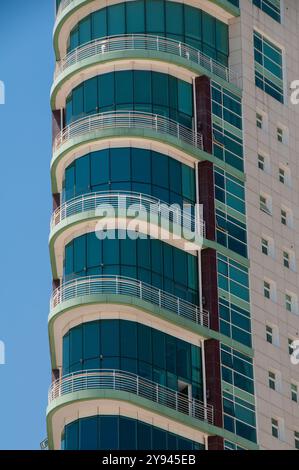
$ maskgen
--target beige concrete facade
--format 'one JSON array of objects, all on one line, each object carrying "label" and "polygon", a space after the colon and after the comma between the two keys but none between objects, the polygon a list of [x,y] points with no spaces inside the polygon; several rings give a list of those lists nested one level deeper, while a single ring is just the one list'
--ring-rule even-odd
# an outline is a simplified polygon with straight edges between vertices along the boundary
[{"label": "beige concrete facade", "polygon": [[[299,148],[299,105],[292,105],[290,99],[290,85],[293,80],[299,79],[299,0],[281,0],[282,20],[281,25],[253,4],[251,0],[240,0],[241,17],[232,21],[230,33],[231,39],[231,65],[242,73],[245,153],[247,184],[247,207],[249,250],[251,269],[251,300],[253,343],[255,354],[255,369],[257,412],[258,440],[261,449],[295,449],[294,431],[299,431],[299,397],[297,403],[291,399],[291,384],[297,385],[299,390],[299,365],[292,365],[288,349],[288,339],[299,339],[299,319],[298,310],[299,278],[298,274],[299,264],[298,210],[299,196],[298,166]],[[255,86],[255,77],[253,35],[254,30],[260,32],[273,43],[281,48],[283,52],[285,104],[279,102]],[[260,194],[268,196],[271,208],[271,215],[260,210]],[[281,224],[281,208],[290,213],[290,227]],[[267,299],[264,295],[264,279],[271,284],[273,299]],[[268,256],[262,253],[261,238],[268,240],[271,250]],[[294,300],[293,313],[286,309],[286,294],[292,295]],[[272,436],[272,418],[277,420],[280,428],[278,438]],[[269,371],[276,374],[276,390],[269,389]],[[267,325],[274,331],[274,344],[267,343],[266,334]],[[256,113],[263,115],[265,124],[263,129],[258,128],[256,122]],[[266,164],[264,171],[258,168],[258,154],[264,155]],[[290,254],[290,268],[284,267],[283,256],[284,251]],[[285,142],[279,142],[277,136],[277,127],[284,130]],[[279,181],[279,168],[285,169],[286,184]]]}]

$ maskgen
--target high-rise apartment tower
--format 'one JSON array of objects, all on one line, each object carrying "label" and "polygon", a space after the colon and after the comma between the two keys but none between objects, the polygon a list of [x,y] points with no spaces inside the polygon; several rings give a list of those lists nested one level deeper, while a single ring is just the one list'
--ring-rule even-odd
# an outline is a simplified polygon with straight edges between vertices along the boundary
[{"label": "high-rise apartment tower", "polygon": [[299,366],[291,362],[293,342],[299,337],[298,274],[298,191],[299,107],[289,101],[291,81],[299,77],[299,3],[295,0],[57,0],[54,33],[56,67],[51,96],[53,119],[53,153],[51,175],[54,209],[51,222],[50,251],[53,280],[49,325],[52,376],[47,413],[49,449],[141,449],[145,450],[290,449],[299,448]]}]

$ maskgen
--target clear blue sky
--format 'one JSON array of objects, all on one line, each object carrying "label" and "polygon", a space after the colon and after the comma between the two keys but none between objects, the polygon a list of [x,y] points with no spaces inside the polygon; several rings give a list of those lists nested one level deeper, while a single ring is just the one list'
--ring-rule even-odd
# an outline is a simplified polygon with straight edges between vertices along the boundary
[{"label": "clear blue sky", "polygon": [[0,150],[1,174],[0,195],[1,205],[0,258],[1,267],[0,302],[0,339],[6,343],[6,365],[0,365],[0,449],[38,449],[40,441],[46,436],[45,417],[48,386],[50,382],[50,369],[47,327],[48,306],[51,283],[48,249],[49,220],[51,208],[49,165],[51,157],[51,117],[49,103],[49,94],[53,71],[52,30],[54,18],[54,0],[0,0],[0,79],[6,83],[6,104],[0,107]]}]

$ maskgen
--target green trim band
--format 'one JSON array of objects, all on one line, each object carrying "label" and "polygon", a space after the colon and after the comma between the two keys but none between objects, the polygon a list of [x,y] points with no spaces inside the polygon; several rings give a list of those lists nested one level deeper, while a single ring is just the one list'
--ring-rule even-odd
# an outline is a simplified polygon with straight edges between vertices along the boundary
[{"label": "green trim band", "polygon": [[[85,222],[95,221],[101,219],[96,214],[97,209],[81,212],[66,218],[61,222],[51,231],[49,241],[50,257],[53,276],[54,280],[58,277],[57,268],[54,245],[58,237],[67,229]],[[169,223],[169,232],[174,238],[178,237],[185,243],[192,243],[197,249],[201,249],[203,242],[203,238],[198,234],[195,235],[194,240],[192,239],[193,235],[191,231],[188,230],[180,225],[170,222]],[[126,218],[128,221],[135,220],[149,224],[150,222],[148,215],[139,214],[138,218],[136,219],[135,215],[129,216],[125,208],[124,210],[115,208],[114,215],[115,213],[116,218]],[[159,230],[167,230],[163,223],[164,218],[159,217],[157,226]],[[163,242],[163,238],[159,238]],[[186,238],[183,238],[185,234]]]},{"label": "green trim band", "polygon": [[209,161],[242,181],[245,181],[245,174],[214,156],[179,139],[171,135],[159,133],[151,129],[140,129],[124,127],[116,127],[89,133],[70,139],[54,152],[51,164],[51,170],[52,192],[57,193],[56,169],[58,164],[67,153],[79,148],[82,145],[106,139],[127,138],[138,138],[146,140],[151,140],[163,143],[180,151],[185,153],[193,158],[194,162],[199,161]]},{"label": "green trim band", "polygon": [[258,445],[246,439],[237,436],[229,431],[196,419],[160,404],[156,403],[134,394],[123,391],[111,390],[93,390],[91,389],[68,394],[54,400],[47,408],[47,430],[49,442],[49,448],[53,450],[54,446],[52,423],[52,417],[58,410],[68,405],[85,401],[100,400],[112,400],[131,403],[139,407],[159,415],[176,421],[191,428],[198,430],[210,435],[217,435],[237,444],[250,450],[258,450]]},{"label": "green trim band", "polygon": [[64,84],[73,77],[92,66],[101,65],[112,62],[122,61],[126,59],[129,61],[134,60],[145,60],[165,63],[183,68],[198,76],[204,75],[209,77],[212,80],[233,93],[241,97],[242,95],[242,90],[232,83],[227,81],[212,73],[203,67],[182,57],[169,53],[156,51],[128,50],[120,51],[108,52],[102,55],[99,54],[83,60],[72,66],[68,67],[65,71],[58,75],[58,77],[54,82],[51,91],[51,104],[52,110],[56,110],[56,98],[59,91]]},{"label": "green trim band", "polygon": [[207,339],[212,338],[252,358],[254,357],[254,350],[226,336],[221,333],[208,328],[169,311],[169,310],[162,308],[136,297],[126,295],[112,294],[93,294],[95,295],[82,296],[66,301],[55,307],[49,315],[48,320],[49,338],[51,355],[52,367],[54,370],[56,367],[56,356],[54,336],[54,324],[57,318],[69,311],[78,308],[83,305],[108,304],[115,304],[135,307],[144,312],[165,320],[173,324]]}]

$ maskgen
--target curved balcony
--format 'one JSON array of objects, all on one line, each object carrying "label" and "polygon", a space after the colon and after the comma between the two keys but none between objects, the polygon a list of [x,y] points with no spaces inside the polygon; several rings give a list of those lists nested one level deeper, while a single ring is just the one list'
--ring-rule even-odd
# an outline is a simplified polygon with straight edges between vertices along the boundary
[{"label": "curved balcony", "polygon": [[201,216],[202,205],[189,206],[181,208],[178,204],[168,204],[156,198],[139,193],[127,191],[107,191],[105,192],[88,193],[74,198],[66,202],[56,209],[52,216],[50,230],[50,252],[53,275],[61,278],[63,274],[63,268],[62,264],[64,247],[67,240],[78,233],[85,232],[120,229],[137,231],[142,234],[162,240],[180,249],[194,252],[201,249],[205,235],[205,224]]},{"label": "curved balcony", "polygon": [[212,406],[194,398],[190,399],[185,395],[157,383],[150,381],[132,373],[118,370],[108,370],[101,369],[97,370],[88,370],[81,372],[72,373],[62,377],[51,384],[49,391],[48,398],[49,406],[55,400],[65,395],[88,390],[109,390],[125,392],[135,395],[144,399],[196,419],[211,424],[214,422]]},{"label": "curved balcony", "polygon": [[134,298],[153,305],[165,310],[174,315],[181,318],[203,326],[209,328],[210,324],[209,319],[209,313],[200,307],[169,293],[138,280],[120,276],[107,275],[103,276],[98,276],[82,277],[67,282],[55,289],[51,297],[50,304],[50,316],[53,315],[54,311],[58,306],[61,311],[65,304],[72,302],[73,305],[82,303],[83,297],[86,303],[91,302],[101,301],[103,297],[112,296],[124,297],[124,304],[127,297]]},{"label": "curved balcony", "polygon": [[[117,140],[130,143],[135,140],[141,143],[145,141],[158,143],[163,149],[159,151],[171,151],[176,150],[184,161],[192,162],[200,160],[213,158],[208,153],[203,150],[203,135],[175,121],[163,116],[155,114],[133,111],[115,111],[91,115],[75,121],[62,130],[56,137],[53,146],[53,156],[51,164],[52,182],[53,193],[57,192],[61,184],[57,184],[57,180],[62,181],[64,170],[64,164],[70,164],[73,159],[76,151],[90,151],[91,147],[95,148],[104,141]],[[67,159],[63,158],[65,156],[69,157]]]},{"label": "curved balcony", "polygon": [[[57,88],[70,77],[88,67],[112,60],[137,59],[156,60],[183,67],[198,75],[207,74],[213,77],[217,78],[241,88],[241,80],[238,74],[230,68],[224,66],[193,47],[173,39],[158,36],[143,34],[131,34],[133,35],[114,36],[106,37],[99,40],[94,40],[79,47],[69,53],[60,61],[57,64],[55,72],[55,82],[53,86],[52,106],[55,107],[55,96],[58,92]],[[67,90],[63,95],[67,95],[70,90]]]},{"label": "curved balcony", "polygon": [[196,217],[191,213],[196,211],[196,207],[192,206],[192,211],[182,208],[177,204],[170,205],[154,197],[148,196],[144,194],[127,191],[106,191],[104,192],[97,192],[81,195],[71,199],[64,203],[56,209],[52,215],[50,227],[52,231],[67,218],[88,212],[96,213],[100,209],[101,213],[106,210],[109,215],[109,210],[116,216],[122,213],[130,217],[135,216],[136,211],[146,217],[149,222],[153,219],[164,219],[170,223],[175,224],[181,227],[182,233],[186,231],[195,233],[202,237],[205,237],[205,224],[200,216]]},{"label": "curved balcony", "polygon": [[77,137],[88,138],[89,134],[111,129],[127,129],[150,130],[160,134],[168,135],[174,137],[183,142],[201,149],[203,149],[203,138],[201,134],[175,121],[160,115],[134,111],[119,111],[96,114],[82,118],[71,123],[58,134],[54,142],[54,152],[57,152],[64,144]]},{"label": "curved balcony", "polygon": [[[99,5],[97,0],[62,0],[58,8],[54,30],[54,44],[56,52],[56,56],[59,57],[60,49],[64,49],[70,32],[74,25],[91,11],[95,11],[110,4],[121,3],[125,0],[119,0],[113,1],[107,0],[104,5]],[[211,5],[208,11],[213,15],[222,17],[225,22],[240,15],[240,11],[238,7],[233,4],[232,0],[210,0]],[[194,5],[194,1],[190,0],[185,0],[186,4]],[[72,19],[72,15],[76,12],[76,17],[75,21],[67,21]]]}]

